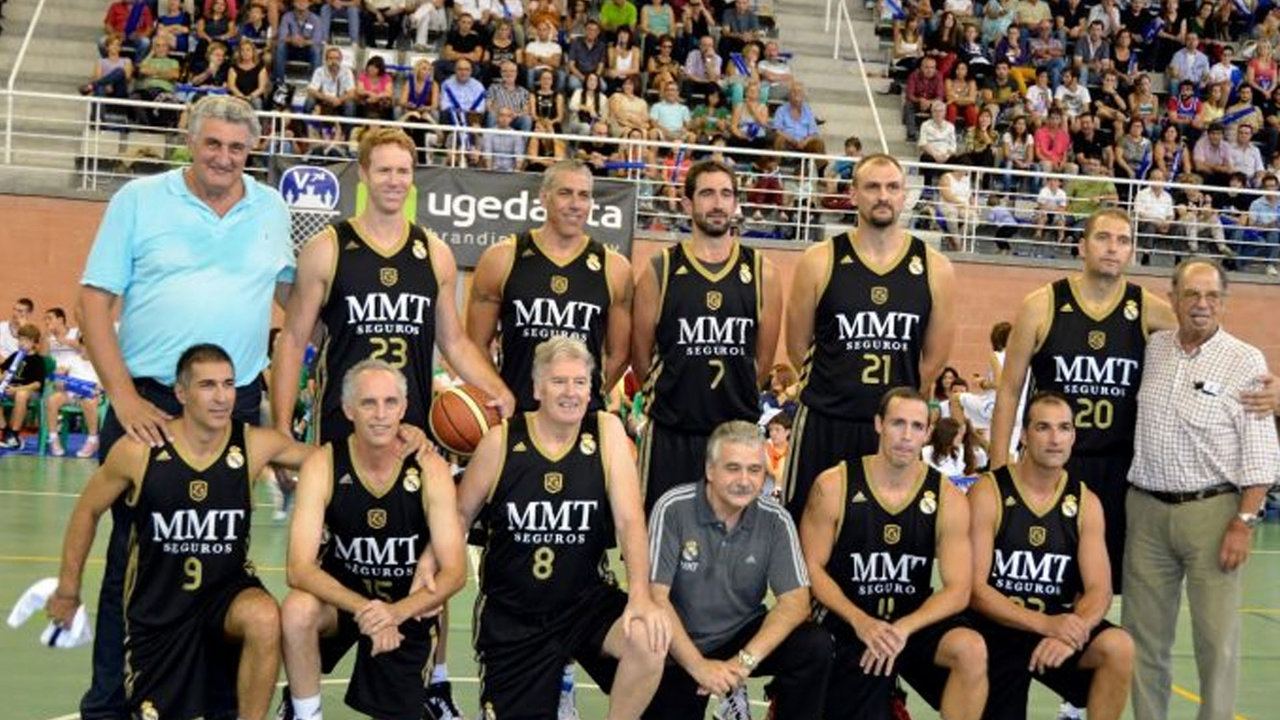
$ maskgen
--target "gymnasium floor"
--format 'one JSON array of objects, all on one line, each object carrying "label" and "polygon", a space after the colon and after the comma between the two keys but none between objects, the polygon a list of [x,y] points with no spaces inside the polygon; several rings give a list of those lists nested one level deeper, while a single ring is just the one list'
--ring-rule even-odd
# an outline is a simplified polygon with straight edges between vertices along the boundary
[{"label": "gymnasium floor", "polygon": [[[94,465],[84,460],[10,456],[0,458],[0,606],[5,613],[26,586],[38,578],[56,575],[65,520]],[[0,631],[0,720],[72,720],[89,676],[90,650],[53,650],[40,647],[37,636],[44,625],[36,617],[24,627]],[[1280,674],[1280,525],[1268,524],[1258,529],[1254,555],[1247,566],[1242,614],[1243,658],[1237,720],[1270,720],[1280,717],[1270,685]],[[476,707],[475,667],[470,650],[470,608],[476,591],[472,583],[455,601],[449,632],[449,665],[455,679],[455,697],[465,713],[474,718]],[[285,525],[272,522],[267,489],[259,488],[259,512],[254,516],[252,555],[268,588],[280,598],[284,593],[283,564],[286,541]],[[1191,720],[1197,711],[1196,682],[1191,652],[1189,620],[1184,607],[1175,650],[1175,689],[1169,720]],[[351,667],[347,663],[324,685],[325,715],[330,720],[345,720],[359,716],[342,704],[343,680]],[[109,519],[105,519],[85,575],[84,594],[92,611],[95,604]],[[578,705],[584,720],[597,720],[606,714],[603,699],[594,689],[580,687]],[[1046,692],[1033,690],[1031,720],[1053,720],[1058,702]],[[910,707],[916,720],[935,717],[914,698]],[[756,707],[755,718],[764,718],[764,707]],[[753,689],[753,698],[761,698],[758,683]],[[1112,619],[1118,619],[1118,607],[1113,609]],[[580,683],[589,682],[580,672]]]}]

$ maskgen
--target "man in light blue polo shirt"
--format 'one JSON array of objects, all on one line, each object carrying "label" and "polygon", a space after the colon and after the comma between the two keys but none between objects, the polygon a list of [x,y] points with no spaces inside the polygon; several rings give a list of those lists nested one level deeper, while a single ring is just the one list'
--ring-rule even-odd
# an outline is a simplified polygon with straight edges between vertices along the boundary
[{"label": "man in light blue polo shirt", "polygon": [[[164,421],[181,412],[172,388],[177,360],[188,346],[213,342],[228,351],[236,369],[237,394],[233,420],[257,423],[262,388],[259,377],[268,364],[268,338],[273,296],[287,294],[294,272],[288,208],[276,191],[258,184],[244,172],[245,162],[261,131],[250,104],[229,96],[207,96],[191,108],[188,144],[193,159],[191,166],[131,181],[118,191],[107,207],[82,277],[78,313],[85,344],[112,405],[102,428],[100,460],[106,457],[115,441],[126,435],[157,447],[166,441]],[[117,503],[98,608],[93,684],[80,705],[85,720],[128,717],[124,708],[122,594],[128,524],[127,508]],[[114,331],[113,312],[117,299],[122,303],[119,334]]]}]

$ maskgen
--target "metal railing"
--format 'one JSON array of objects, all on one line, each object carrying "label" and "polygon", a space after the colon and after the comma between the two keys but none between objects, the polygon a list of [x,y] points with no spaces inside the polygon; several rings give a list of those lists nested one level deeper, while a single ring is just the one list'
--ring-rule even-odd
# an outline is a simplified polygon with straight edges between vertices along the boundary
[{"label": "metal railing", "polygon": [[12,128],[14,88],[31,41],[40,19],[46,0],[38,0],[37,4],[7,79],[6,84],[6,90],[8,94],[6,98],[6,124],[4,162],[8,165],[12,160],[12,142],[13,128]]},{"label": "metal railing", "polygon": [[875,93],[871,85],[856,34],[851,14],[848,9],[848,0],[840,0],[836,4],[836,24],[833,45],[833,60],[840,60],[840,55],[842,28],[846,31],[853,50],[859,76],[866,95],[867,104],[871,112],[876,132],[881,148],[881,152],[888,153],[889,149],[884,129],[875,100]]}]

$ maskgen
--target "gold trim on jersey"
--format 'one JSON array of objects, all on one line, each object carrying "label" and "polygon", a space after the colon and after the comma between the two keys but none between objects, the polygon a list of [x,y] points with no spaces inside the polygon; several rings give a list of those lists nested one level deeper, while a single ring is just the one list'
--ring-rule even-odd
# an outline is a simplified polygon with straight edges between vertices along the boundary
[{"label": "gold trim on jersey", "polygon": [[208,462],[201,466],[192,461],[179,444],[179,438],[175,437],[173,441],[170,443],[174,451],[182,461],[190,467],[194,472],[199,473],[205,472],[215,464],[226,452],[230,439],[233,426],[229,424],[224,433],[218,450],[212,454]]},{"label": "gold trim on jersey", "polygon": [[989,479],[995,492],[996,512],[995,523],[993,533],[998,534],[1001,524],[1003,520],[1004,496],[997,478],[994,471],[989,471],[979,478],[980,483],[984,478]]},{"label": "gold trim on jersey", "polygon": [[796,484],[796,476],[798,471],[800,447],[808,416],[808,408],[801,402],[795,417],[786,464],[786,504],[790,504],[795,498]]},{"label": "gold trim on jersey", "polygon": [[499,244],[509,244],[511,248],[510,258],[505,271],[498,286],[503,289],[503,293],[505,296],[505,287],[510,278],[515,266],[519,259],[518,244],[518,236],[514,235],[509,235],[500,240]]},{"label": "gold trim on jersey", "polygon": [[413,223],[405,220],[402,237],[393,247],[385,251],[378,247],[357,223],[359,217],[352,217],[349,221],[350,226],[358,238],[372,251],[385,259],[390,259],[399,254],[404,248],[411,234]]},{"label": "gold trim on jersey", "polygon": [[685,241],[681,243],[685,258],[693,269],[710,282],[717,283],[728,275],[731,271],[735,270],[740,254],[741,244],[735,239],[732,244],[732,250],[719,271],[714,274],[694,255],[692,241]]},{"label": "gold trim on jersey", "polygon": [[596,411],[597,423],[597,431],[599,435],[599,449],[598,454],[602,467],[606,495],[610,486],[611,476],[610,464],[608,457],[608,444],[604,437],[605,431],[603,427],[604,423],[601,420],[602,411]]},{"label": "gold trim on jersey", "polygon": [[815,311],[824,296],[833,275],[836,262],[836,239],[841,236],[836,236],[827,241],[830,250],[826,264],[825,274],[821,283],[815,295]]},{"label": "gold trim on jersey", "polygon": [[849,232],[850,246],[855,255],[865,268],[878,276],[884,276],[897,269],[908,255],[912,245],[913,236],[908,233],[902,233],[903,242],[901,247],[893,259],[882,265],[871,262],[859,249],[853,232]]},{"label": "gold trim on jersey", "polygon": [[317,383],[317,392],[313,400],[312,411],[312,422],[309,431],[312,443],[319,446],[322,442],[322,425],[324,414],[324,406],[323,402],[329,383],[329,379],[327,355],[332,341],[332,335],[326,332],[316,364],[315,378]]},{"label": "gold trim on jersey", "polygon": [[1147,289],[1143,288],[1140,294],[1139,315],[1139,320],[1143,335],[1144,340],[1149,340],[1151,329],[1149,325],[1149,315],[1147,311],[1149,304],[1150,296],[1154,296],[1154,293],[1150,293]]},{"label": "gold trim on jersey", "polygon": [[655,316],[655,335],[657,323],[660,323],[665,305],[665,299],[670,283],[671,266],[670,259],[670,254],[674,246],[668,246],[662,250],[659,256],[662,266],[661,275],[658,279],[659,285],[659,291],[656,311]]},{"label": "gold trim on jersey", "polygon": [[543,245],[540,239],[541,229],[532,229],[530,232],[530,239],[535,248],[550,262],[560,268],[565,268],[577,261],[590,245],[590,237],[584,233],[580,238],[580,246],[566,259],[562,261],[555,258],[549,253]]},{"label": "gold trim on jersey", "polygon": [[1057,312],[1057,300],[1056,293],[1054,289],[1054,283],[1049,283],[1042,287],[1048,296],[1045,305],[1046,309],[1044,322],[1043,333],[1034,343],[1033,354],[1038,353],[1050,336]]},{"label": "gold trim on jersey", "polygon": [[328,225],[321,232],[332,245],[332,255],[325,290],[320,308],[328,304],[334,285],[341,249],[339,246],[336,226]]},{"label": "gold trim on jersey", "polygon": [[[837,541],[840,536],[846,516],[846,511],[849,503],[848,492],[848,466],[847,461],[842,460],[837,467],[840,469],[840,508],[837,520],[834,537]],[[815,478],[815,485],[818,479]]]},{"label": "gold trim on jersey", "polygon": [[914,480],[906,500],[892,508],[884,501],[876,490],[872,477],[869,459],[875,456],[868,455],[861,459],[864,478],[869,491],[881,509],[890,515],[897,516],[914,504],[919,496],[929,469],[929,466],[921,462],[918,477]]},{"label": "gold trim on jersey", "polygon": [[610,271],[610,255],[613,253],[607,248],[605,248],[603,261],[602,272],[604,278],[609,299],[611,306],[616,300],[615,289],[612,280],[612,275]]},{"label": "gold trim on jersey", "polygon": [[546,451],[543,444],[538,440],[538,432],[535,423],[536,414],[532,412],[526,413],[526,423],[531,443],[535,451],[539,453],[543,458],[552,463],[557,463],[564,459],[566,456],[578,446],[578,439],[581,435],[581,422],[573,441],[567,443],[565,447],[558,455],[554,455]]},{"label": "gold trim on jersey", "polygon": [[1071,296],[1079,310],[1096,323],[1101,323],[1108,319],[1117,309],[1127,293],[1128,282],[1122,282],[1112,297],[1102,306],[1106,309],[1099,313],[1085,303],[1078,289],[1079,278],[1073,277],[1068,279],[1068,288]]},{"label": "gold trim on jersey", "polygon": [[1083,521],[1085,510],[1087,505],[1085,501],[1086,497],[1090,492],[1086,484],[1083,480],[1079,482],[1080,488],[1080,494],[1077,500],[1078,504],[1078,509],[1075,514],[1075,518],[1078,532],[1083,536]]},{"label": "gold trim on jersey", "polygon": [[758,321],[764,318],[764,295],[763,254],[759,252],[755,252],[753,261],[755,277],[754,287],[756,302],[756,312]]},{"label": "gold trim on jersey", "polygon": [[150,463],[152,453],[149,448],[143,455],[135,480],[128,492],[125,500],[127,507],[135,507],[140,499],[143,490],[143,486]]},{"label": "gold trim on jersey", "polygon": [[508,452],[509,420],[504,419],[501,424],[501,433],[502,431],[501,446],[503,448],[497,470],[494,474],[491,484],[486,496],[486,504],[491,503],[501,478]]},{"label": "gold trim on jersey", "polygon": [[1061,471],[1056,484],[1056,488],[1052,498],[1046,505],[1039,509],[1030,502],[1023,490],[1022,484],[1019,479],[1016,467],[1010,466],[1008,467],[1014,490],[1022,504],[1037,518],[1043,518],[1051,512],[1058,504],[1065,489],[1068,477],[1065,470]]},{"label": "gold trim on jersey", "polygon": [[640,489],[642,501],[647,498],[648,478],[651,466],[652,434],[653,423],[649,420],[641,433],[638,453],[639,457]]},{"label": "gold trim on jersey", "polygon": [[381,499],[398,486],[398,481],[403,469],[403,459],[398,459],[393,473],[385,488],[379,490],[367,480],[366,473],[361,471],[361,465],[357,457],[354,443],[355,437],[353,433],[347,440],[349,454],[354,474],[362,486],[376,499]]}]

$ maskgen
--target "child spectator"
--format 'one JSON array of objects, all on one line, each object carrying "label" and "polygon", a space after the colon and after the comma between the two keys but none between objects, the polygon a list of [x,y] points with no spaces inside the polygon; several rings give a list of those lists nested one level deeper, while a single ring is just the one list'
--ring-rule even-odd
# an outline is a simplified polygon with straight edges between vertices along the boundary
[{"label": "child spectator", "polygon": [[0,449],[16,450],[23,446],[19,435],[27,418],[28,406],[32,399],[37,397],[46,378],[45,359],[37,352],[41,337],[39,328],[29,323],[21,326],[18,330],[19,350],[0,362],[0,397],[12,402],[7,424],[0,423],[4,427],[0,434]]}]

